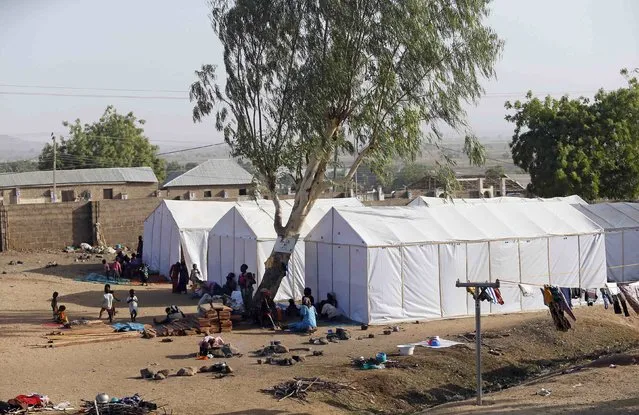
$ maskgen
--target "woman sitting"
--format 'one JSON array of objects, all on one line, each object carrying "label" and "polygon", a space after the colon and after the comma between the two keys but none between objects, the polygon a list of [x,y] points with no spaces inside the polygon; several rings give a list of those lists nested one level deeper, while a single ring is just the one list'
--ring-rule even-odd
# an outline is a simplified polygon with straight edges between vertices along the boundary
[{"label": "woman sitting", "polygon": [[301,332],[305,333],[309,332],[313,332],[317,329],[316,316],[316,311],[309,298],[304,296],[302,305],[299,311],[300,315],[302,319],[300,322],[293,323],[288,326],[288,329],[294,332]]}]

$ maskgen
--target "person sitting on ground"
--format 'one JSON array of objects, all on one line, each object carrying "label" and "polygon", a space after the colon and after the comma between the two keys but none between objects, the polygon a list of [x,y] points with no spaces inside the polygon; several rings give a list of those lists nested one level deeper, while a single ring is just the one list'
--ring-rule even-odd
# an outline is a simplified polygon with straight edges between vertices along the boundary
[{"label": "person sitting on ground", "polygon": [[56,320],[58,311],[58,298],[59,294],[56,290],[56,292],[53,292],[51,300],[51,306],[53,315],[53,319]]},{"label": "person sitting on ground", "polygon": [[70,328],[70,324],[66,312],[66,308],[64,305],[60,305],[57,312],[56,317],[56,323],[62,324],[65,328]]},{"label": "person sitting on ground", "polygon": [[108,280],[111,276],[111,268],[109,264],[107,263],[106,259],[103,259],[102,261],[104,273],[105,273],[105,276]]},{"label": "person sitting on ground", "polygon": [[238,286],[236,281],[235,280],[235,274],[233,273],[229,273],[226,278],[226,282],[223,286],[223,293],[226,295],[231,296],[232,293],[237,290]]},{"label": "person sitting on ground", "polygon": [[304,293],[303,297],[306,297],[310,299],[311,305],[314,305],[315,303],[311,288],[307,287],[306,286],[303,293]]},{"label": "person sitting on ground", "polygon": [[213,303],[213,297],[208,293],[204,293],[202,297],[200,299],[197,306],[197,310],[199,315],[203,317],[206,313],[208,310],[204,307],[208,304],[212,309]]},{"label": "person sitting on ground", "polygon": [[334,293],[327,293],[327,299],[321,301],[319,306],[320,312],[321,317],[329,320],[333,320],[341,316],[341,312],[338,309],[336,297]]},{"label": "person sitting on ground", "polygon": [[316,316],[316,311],[314,307],[311,303],[309,297],[304,297],[302,301],[302,305],[300,309],[300,314],[302,321],[291,324],[286,328],[294,332],[299,332],[304,333],[313,332],[317,329]]},{"label": "person sitting on ground", "polygon": [[297,317],[299,317],[299,310],[296,304],[294,299],[289,299],[289,304],[286,310],[286,314],[288,318]]},{"label": "person sitting on ground", "polygon": [[114,300],[118,302],[121,301],[115,297],[110,285],[111,284],[105,284],[103,298],[102,302],[102,306],[99,313],[99,319],[101,319],[104,311],[106,311],[108,315],[109,321],[111,323],[116,312],[114,304]]},{"label": "person sitting on ground", "polygon": [[116,259],[111,266],[112,273],[114,281],[119,281],[122,274],[122,267],[120,261],[116,257]]},{"label": "person sitting on ground", "polygon": [[173,321],[176,321],[187,317],[175,304],[165,309],[166,315],[165,319],[161,321],[156,320],[156,318],[153,319],[154,323],[157,325],[167,324]]},{"label": "person sitting on ground", "polygon": [[132,323],[133,321],[135,323],[138,312],[138,299],[135,293],[134,289],[130,289],[129,293],[129,297],[127,298],[127,302],[129,306],[129,309]]}]

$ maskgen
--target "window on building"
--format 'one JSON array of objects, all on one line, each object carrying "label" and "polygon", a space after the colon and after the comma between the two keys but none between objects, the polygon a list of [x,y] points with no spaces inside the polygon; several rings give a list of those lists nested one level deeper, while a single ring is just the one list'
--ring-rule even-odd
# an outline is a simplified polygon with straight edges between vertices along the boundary
[{"label": "window on building", "polygon": [[204,191],[204,198],[211,198],[212,196],[212,191],[208,190],[209,191]]},{"label": "window on building", "polygon": [[73,190],[64,190],[61,192],[62,202],[74,202],[75,200],[75,191]]},{"label": "window on building", "polygon": [[103,189],[103,199],[107,200],[108,199],[113,199],[113,189],[111,188],[107,189]]},{"label": "window on building", "polygon": [[239,195],[242,196],[246,196],[247,194],[247,189],[245,188],[240,188],[239,191]]}]

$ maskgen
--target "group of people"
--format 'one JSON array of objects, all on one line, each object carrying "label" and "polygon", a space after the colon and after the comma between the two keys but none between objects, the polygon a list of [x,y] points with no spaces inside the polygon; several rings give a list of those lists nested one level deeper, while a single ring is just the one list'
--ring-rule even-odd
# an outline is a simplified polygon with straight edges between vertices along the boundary
[{"label": "group of people", "polygon": [[199,286],[203,281],[201,274],[196,264],[194,264],[190,274],[185,261],[183,260],[177,262],[171,266],[169,273],[172,283],[172,293],[186,294],[189,281],[193,282],[193,287]]},{"label": "group of people", "polygon": [[118,281],[122,278],[130,279],[138,276],[143,285],[148,285],[148,278],[149,274],[148,267],[143,262],[141,256],[132,253],[130,257],[120,250],[116,255],[114,262],[109,264],[105,258],[102,261],[104,272],[107,279],[113,279],[114,281]]},{"label": "group of people", "polygon": [[51,305],[53,317],[53,321],[66,327],[70,327],[70,325],[66,311],[66,305],[58,305],[59,292],[55,291],[57,292],[53,292],[51,300]]}]

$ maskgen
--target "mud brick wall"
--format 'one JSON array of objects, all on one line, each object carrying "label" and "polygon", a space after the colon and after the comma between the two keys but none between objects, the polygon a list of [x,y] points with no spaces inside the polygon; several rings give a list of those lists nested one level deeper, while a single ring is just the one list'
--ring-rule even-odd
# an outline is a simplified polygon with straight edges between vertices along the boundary
[{"label": "mud brick wall", "polygon": [[137,240],[138,236],[143,234],[143,229],[144,221],[156,208],[160,203],[162,199],[154,198],[148,198],[144,199],[124,200],[105,200],[93,202],[93,215],[92,220],[93,224],[100,223],[101,229],[107,244],[112,246],[116,244],[122,244],[132,249],[137,248]]},{"label": "mud brick wall", "polygon": [[61,249],[68,245],[92,240],[91,215],[91,208],[90,203],[82,203],[46,204],[20,205],[11,205],[5,206],[4,225],[7,249],[18,250]]}]

